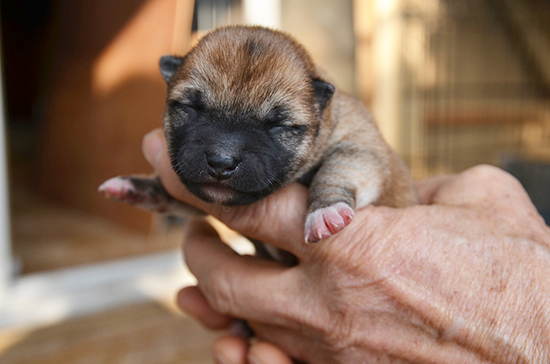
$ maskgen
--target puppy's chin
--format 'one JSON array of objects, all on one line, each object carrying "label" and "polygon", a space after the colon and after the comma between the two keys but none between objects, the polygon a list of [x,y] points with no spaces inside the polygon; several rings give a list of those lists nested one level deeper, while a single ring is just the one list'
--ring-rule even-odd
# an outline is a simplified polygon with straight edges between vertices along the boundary
[{"label": "puppy's chin", "polygon": [[187,188],[194,194],[201,199],[207,202],[229,206],[242,205],[250,204],[257,201],[266,196],[270,192],[262,193],[246,193],[218,184],[203,184],[188,182],[184,183]]},{"label": "puppy's chin", "polygon": [[235,198],[236,192],[229,188],[225,187],[221,185],[211,184],[213,185],[206,185],[202,187],[202,192],[205,198],[203,198],[209,202],[226,205],[230,204]]}]

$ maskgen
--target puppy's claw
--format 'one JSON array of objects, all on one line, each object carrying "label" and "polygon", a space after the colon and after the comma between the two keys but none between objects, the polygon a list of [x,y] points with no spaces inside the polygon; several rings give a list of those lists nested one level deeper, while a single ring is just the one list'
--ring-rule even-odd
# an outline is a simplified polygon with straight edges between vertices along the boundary
[{"label": "puppy's claw", "polygon": [[342,202],[314,211],[307,216],[305,228],[305,237],[306,243],[312,242],[316,242],[334,235],[348,225],[352,220],[354,216],[354,211],[348,204]]},{"label": "puppy's claw", "polygon": [[116,177],[108,180],[101,185],[98,189],[98,191],[103,193],[106,197],[118,201],[123,201],[131,204],[140,203],[143,199],[136,192],[133,183],[129,180],[122,177]]}]

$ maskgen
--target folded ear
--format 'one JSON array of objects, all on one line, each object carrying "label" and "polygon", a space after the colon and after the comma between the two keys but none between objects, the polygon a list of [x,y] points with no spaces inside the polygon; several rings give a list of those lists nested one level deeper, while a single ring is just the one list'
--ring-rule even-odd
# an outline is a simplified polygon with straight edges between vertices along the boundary
[{"label": "folded ear", "polygon": [[169,55],[165,55],[160,58],[159,65],[161,74],[166,83],[170,82],[180,66],[181,66],[185,57],[178,57]]},{"label": "folded ear", "polygon": [[319,104],[322,112],[328,104],[331,98],[335,91],[335,87],[331,84],[327,82],[323,81],[319,79],[313,79],[314,95],[315,99]]}]

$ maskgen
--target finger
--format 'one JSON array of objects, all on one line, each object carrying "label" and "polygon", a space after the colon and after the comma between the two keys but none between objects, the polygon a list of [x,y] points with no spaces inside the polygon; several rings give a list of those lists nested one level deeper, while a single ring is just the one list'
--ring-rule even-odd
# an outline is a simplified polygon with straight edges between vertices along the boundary
[{"label": "finger", "polygon": [[512,212],[521,209],[529,209],[536,210],[529,197],[518,180],[508,173],[496,167],[485,165],[481,165],[469,169],[461,173],[441,186],[432,198],[435,203],[447,205],[490,208],[491,210],[496,209],[502,212]]},{"label": "finger", "polygon": [[198,286],[211,308],[220,314],[238,318],[276,324],[290,324],[293,310],[300,305],[288,305],[289,296],[295,302],[299,299],[296,275],[292,269],[285,267],[278,263],[249,256],[240,256],[220,240],[214,229],[203,221],[193,223],[186,231],[184,250],[184,255],[186,263],[199,282]]},{"label": "finger", "polygon": [[277,247],[290,252],[299,257],[304,255],[306,248],[303,243],[304,227],[307,204],[307,189],[303,186],[296,184],[287,187],[251,205],[230,207],[206,203],[190,193],[181,182],[173,170],[166,149],[166,141],[163,134],[160,130],[155,130],[145,136],[143,143],[143,152],[146,158],[153,166],[159,175],[163,185],[170,195],[177,199],[190,204],[212,215],[233,229],[249,237],[269,243]]},{"label": "finger", "polygon": [[229,208],[217,205],[209,205],[206,212],[217,218],[231,228],[246,236],[269,244],[289,252],[300,258],[308,257],[308,247],[304,243],[304,233],[305,219],[307,212],[307,190],[304,186],[297,184],[292,184],[250,205],[244,206],[237,206]]},{"label": "finger", "polygon": [[150,165],[154,167],[157,165],[161,154],[165,149],[163,142],[164,138],[158,136],[163,134],[161,129],[155,129],[145,135],[142,141],[142,153]]},{"label": "finger", "polygon": [[293,362],[289,356],[286,353],[276,346],[267,342],[259,341],[252,345],[249,349],[248,354],[248,359],[249,363],[254,364],[292,364]]},{"label": "finger", "polygon": [[155,129],[144,136],[142,143],[142,151],[146,160],[148,161],[159,175],[166,190],[174,197],[197,207],[202,204],[206,204],[190,193],[180,181],[175,172],[173,171],[167,149],[166,139],[161,129]]},{"label": "finger", "polygon": [[230,335],[225,335],[216,340],[212,347],[212,352],[214,359],[217,364],[247,364],[248,342],[242,338]]},{"label": "finger", "polygon": [[[250,327],[256,335],[258,347],[254,348],[254,344],[250,347],[249,352],[259,359],[261,363],[271,363],[265,359],[271,356],[278,359],[275,363],[292,363],[291,357],[295,360],[304,360],[308,359],[312,362],[319,362],[314,360],[311,351],[315,349],[320,342],[320,336],[316,333],[316,338],[312,340],[307,334],[309,330],[304,330],[304,327],[292,329],[291,328],[250,321],[248,323]],[[322,353],[317,351],[316,356],[322,356]]]},{"label": "finger", "polygon": [[433,197],[433,202],[439,204],[473,208],[502,223],[502,227],[510,230],[530,228],[532,237],[543,237],[547,232],[547,227],[543,219],[538,213],[536,208],[520,182],[510,174],[496,167],[486,165],[482,165],[468,169],[460,174],[454,179],[443,185]]},{"label": "finger", "polygon": [[245,339],[231,335],[227,335],[220,338],[213,344],[212,351],[216,363],[223,364],[291,364],[293,363],[289,356],[280,349],[272,344],[261,341],[256,341],[249,347],[248,343]]},{"label": "finger", "polygon": [[196,286],[192,286],[184,288],[177,293],[177,304],[181,310],[189,314],[197,319],[205,326],[211,329],[225,329],[235,320],[229,316],[219,314],[212,309],[204,296]]},{"label": "finger", "polygon": [[426,179],[417,183],[417,190],[419,198],[419,202],[422,204],[430,204],[433,202],[433,198],[437,193],[441,187],[447,184],[451,181],[457,177],[453,175],[443,175]]}]

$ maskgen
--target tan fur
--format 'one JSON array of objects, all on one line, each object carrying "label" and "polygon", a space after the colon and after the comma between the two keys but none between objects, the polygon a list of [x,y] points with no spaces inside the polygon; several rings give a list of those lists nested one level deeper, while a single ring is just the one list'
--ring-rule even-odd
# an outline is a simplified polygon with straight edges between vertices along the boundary
[{"label": "tan fur", "polygon": [[175,76],[168,93],[168,99],[181,100],[189,88],[199,89],[206,95],[208,107],[241,110],[247,110],[252,116],[263,117],[277,104],[289,105],[295,122],[308,126],[308,135],[302,143],[294,146],[297,161],[293,173],[296,178],[307,172],[322,159],[323,166],[311,186],[310,211],[326,206],[332,198],[338,201],[338,192],[333,186],[344,186],[353,190],[361,205],[351,206],[359,209],[369,203],[380,204],[395,207],[403,207],[416,203],[416,196],[410,175],[404,164],[385,142],[375,124],[372,116],[361,102],[337,88],[320,121],[316,118],[310,79],[322,79],[321,74],[303,47],[288,35],[257,27],[226,27],[206,35],[186,57],[184,66]]},{"label": "tan fur", "polygon": [[[349,166],[335,165],[334,169],[342,172],[338,174],[334,171],[334,175],[329,183],[338,183],[332,179],[344,179],[351,180],[355,183],[357,196],[372,188],[376,180],[380,179],[381,187],[378,197],[368,203],[393,207],[405,207],[417,203],[417,196],[411,176],[405,164],[393,150],[387,145],[379,131],[371,114],[361,102],[353,97],[341,91],[337,88],[330,107],[327,124],[337,124],[331,133],[327,133],[326,145],[340,149],[341,158],[346,160]],[[366,205],[355,205],[355,208],[360,208]]]}]

